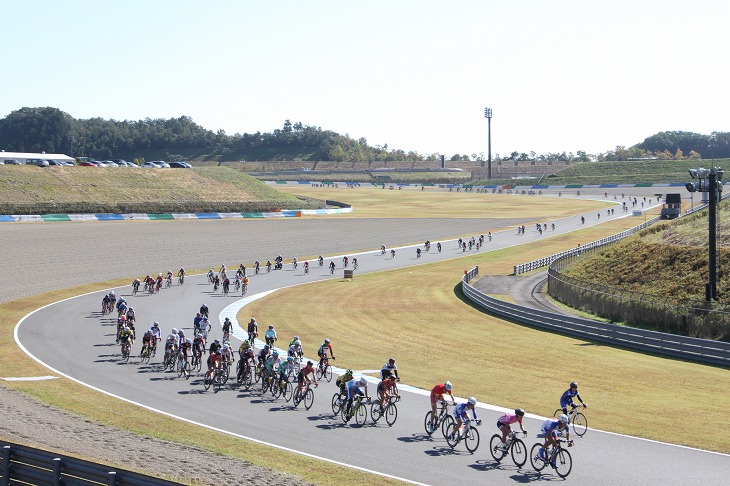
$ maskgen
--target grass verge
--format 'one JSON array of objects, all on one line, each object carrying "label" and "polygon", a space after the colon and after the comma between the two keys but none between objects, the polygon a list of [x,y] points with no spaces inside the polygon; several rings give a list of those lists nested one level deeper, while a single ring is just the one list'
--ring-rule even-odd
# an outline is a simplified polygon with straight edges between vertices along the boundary
[{"label": "grass verge", "polygon": [[[216,453],[249,462],[255,465],[278,470],[315,484],[338,485],[356,482],[365,485],[400,484],[400,482],[269,447],[192,425],[180,426],[180,422],[168,417],[150,413],[146,409],[127,404],[120,408],[119,401],[64,378],[41,382],[5,382],[4,386],[22,391],[37,399],[91,419],[99,423],[131,431],[142,436],[148,436],[182,444],[192,445]],[[129,278],[81,286],[31,297],[0,305],[0,376],[31,376],[48,375],[48,370],[20,352],[13,338],[14,327],[23,316],[44,305],[69,297],[100,289],[129,284]],[[130,465],[121,461],[114,466],[130,469]],[[186,481],[180,478],[172,478],[177,481]],[[84,459],[95,460],[92,456]]]},{"label": "grass verge", "polygon": [[[507,407],[523,407],[529,412],[550,416],[557,407],[559,396],[573,379],[579,381],[583,398],[590,404],[587,414],[591,427],[730,454],[730,440],[720,424],[724,422],[726,403],[730,403],[727,369],[649,355],[533,329],[486,314],[463,297],[459,283],[464,270],[479,264],[481,274],[510,275],[514,264],[575,247],[636,225],[636,219],[628,218],[521,246],[449,261],[396,270],[359,275],[352,281],[331,281],[284,289],[248,305],[240,319],[255,314],[261,323],[277,322],[277,332],[285,339],[297,333],[310,349],[327,337],[333,340],[340,366],[355,369],[376,369],[391,355],[397,358],[404,382],[426,389],[447,379],[455,383],[455,392],[461,396],[473,395],[483,401]],[[327,313],[322,313],[320,305],[312,305],[311,295],[326,295]],[[453,348],[465,349],[455,361],[440,351]],[[683,417],[686,427],[677,428],[677,417]],[[694,432],[687,435],[686,426]]]}]

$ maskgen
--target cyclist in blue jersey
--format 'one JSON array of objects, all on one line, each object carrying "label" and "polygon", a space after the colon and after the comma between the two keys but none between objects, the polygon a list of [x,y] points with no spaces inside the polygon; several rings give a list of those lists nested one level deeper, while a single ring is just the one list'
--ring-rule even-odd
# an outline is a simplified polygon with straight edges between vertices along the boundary
[{"label": "cyclist in blue jersey", "polygon": [[578,406],[573,403],[573,397],[575,397],[580,401],[584,408],[588,405],[583,401],[578,392],[578,385],[575,381],[570,383],[569,389],[564,392],[560,398],[560,406],[564,414],[568,413],[567,407],[575,408]]},{"label": "cyclist in blue jersey", "polygon": [[467,402],[455,406],[454,413],[454,418],[456,422],[455,430],[452,434],[452,440],[457,433],[460,438],[461,434],[461,428],[463,423],[468,420],[468,412],[471,411],[474,420],[476,421],[477,425],[481,423],[481,419],[478,419],[475,408],[477,401],[475,397],[469,397]]},{"label": "cyclist in blue jersey", "polygon": [[[545,459],[545,452],[549,447],[550,445],[557,446],[558,444],[558,432],[564,430],[565,430],[566,438],[569,442],[569,430],[568,426],[569,420],[567,415],[562,414],[556,419],[549,418],[542,424],[541,431],[545,436],[545,441],[539,453],[541,459]],[[551,462],[551,466],[555,466]]]}]

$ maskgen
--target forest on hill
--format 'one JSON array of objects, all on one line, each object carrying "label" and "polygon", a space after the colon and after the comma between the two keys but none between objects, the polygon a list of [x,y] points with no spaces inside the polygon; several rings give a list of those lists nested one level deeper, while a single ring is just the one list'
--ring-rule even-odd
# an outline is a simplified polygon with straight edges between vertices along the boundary
[{"label": "forest on hill", "polygon": [[[243,160],[260,161],[293,160],[351,162],[438,160],[443,155],[450,161],[485,161],[484,154],[421,154],[415,150],[392,149],[386,145],[370,146],[365,138],[356,139],[314,126],[286,120],[282,128],[269,132],[227,134],[224,130],[213,131],[200,126],[187,116],[166,119],[118,120],[97,118],[77,119],[57,108],[49,107],[23,107],[0,119],[0,151],[63,153],[73,156],[87,156],[98,159],[122,158],[130,160],[137,158],[152,158],[233,161]],[[666,131],[649,136],[642,142],[630,147],[617,146],[603,153],[589,154],[583,151],[539,154],[514,151],[507,154],[496,154],[494,160],[537,161],[565,161],[574,162],[652,159],[672,160],[722,158],[730,157],[730,132],[714,132],[709,135],[678,131]]]}]

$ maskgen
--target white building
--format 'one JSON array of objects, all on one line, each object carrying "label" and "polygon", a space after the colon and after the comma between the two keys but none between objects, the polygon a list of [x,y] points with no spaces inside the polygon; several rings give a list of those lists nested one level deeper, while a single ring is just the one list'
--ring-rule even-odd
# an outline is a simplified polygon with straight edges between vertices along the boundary
[{"label": "white building", "polygon": [[35,153],[10,152],[0,151],[0,162],[4,163],[8,160],[20,162],[21,164],[25,164],[29,160],[52,160],[75,163],[75,158],[63,154]]}]

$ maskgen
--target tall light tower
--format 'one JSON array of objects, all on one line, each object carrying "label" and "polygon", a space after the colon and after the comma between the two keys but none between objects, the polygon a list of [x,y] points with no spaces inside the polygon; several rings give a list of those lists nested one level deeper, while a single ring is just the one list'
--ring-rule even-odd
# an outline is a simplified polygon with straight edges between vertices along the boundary
[{"label": "tall light tower", "polygon": [[[488,179],[492,180],[492,168],[491,161],[492,163],[491,152],[491,127],[492,109],[488,107],[484,111],[484,115],[488,122]],[[484,162],[482,159],[482,167],[484,166]]]}]

